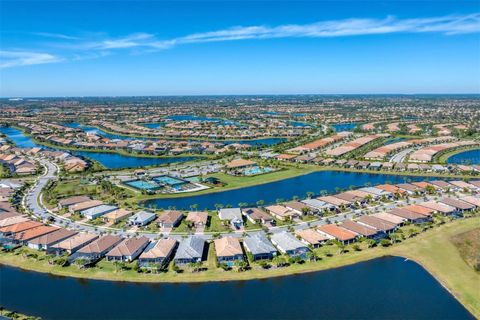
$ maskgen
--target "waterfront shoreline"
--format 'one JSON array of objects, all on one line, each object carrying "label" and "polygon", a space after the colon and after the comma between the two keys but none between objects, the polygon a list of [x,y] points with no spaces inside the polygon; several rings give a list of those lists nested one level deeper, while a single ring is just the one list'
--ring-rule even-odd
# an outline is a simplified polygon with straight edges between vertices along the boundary
[{"label": "waterfront shoreline", "polygon": [[[406,258],[419,264],[428,272],[475,316],[480,317],[480,299],[475,299],[475,281],[480,281],[480,273],[476,272],[465,263],[456,252],[452,250],[453,246],[445,246],[453,235],[478,228],[480,228],[480,217],[476,217],[454,221],[425,232],[413,238],[406,239],[402,243],[387,247],[379,247],[341,254],[315,262],[309,262],[299,265],[295,264],[289,267],[269,270],[252,270],[244,272],[239,272],[214,270],[210,272],[191,273],[139,274],[134,278],[122,273],[113,273],[97,272],[91,269],[82,270],[78,269],[66,270],[61,267],[49,265],[45,260],[37,262],[8,253],[0,253],[0,264],[16,267],[25,270],[50,274],[56,276],[95,280],[140,283],[193,283],[239,281],[257,280],[269,278],[281,277],[314,272],[347,266],[357,263],[387,256],[394,256]],[[442,263],[442,257],[435,256],[439,251],[450,256],[450,267]],[[459,266],[462,272],[450,273],[442,269],[446,267],[458,270]],[[459,284],[458,276],[462,278]]]},{"label": "waterfront shoreline", "polygon": [[445,164],[449,164],[448,161],[450,158],[458,154],[471,151],[480,150],[480,146],[475,146],[471,147],[468,147],[455,150],[451,151],[452,152],[447,152],[443,154],[438,157],[438,162],[441,163]]},{"label": "waterfront shoreline", "polygon": [[[241,184],[230,187],[211,188],[199,191],[173,194],[140,195],[135,199],[139,201],[144,201],[160,199],[184,198],[203,195],[236,190],[243,188],[247,188],[280,181],[310,174],[315,172],[330,171],[353,173],[378,175],[401,176],[423,177],[430,178],[473,179],[478,178],[478,176],[472,175],[456,175],[436,173],[406,172],[374,170],[367,170],[351,168],[346,168],[330,166],[304,165],[298,169],[305,169],[304,172],[282,175],[281,177],[270,180],[265,180],[250,184]],[[273,173],[261,175],[257,177],[264,177]],[[298,168],[293,167],[294,170]]]}]

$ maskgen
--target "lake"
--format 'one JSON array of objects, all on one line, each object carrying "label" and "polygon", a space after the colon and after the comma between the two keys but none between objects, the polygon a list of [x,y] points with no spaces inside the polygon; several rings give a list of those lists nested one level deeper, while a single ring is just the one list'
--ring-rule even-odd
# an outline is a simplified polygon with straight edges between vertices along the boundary
[{"label": "lake", "polygon": [[447,163],[452,164],[461,164],[476,165],[480,164],[480,149],[475,149],[477,150],[471,150],[455,154],[447,159]]},{"label": "lake", "polygon": [[[163,137],[154,138],[134,137],[126,135],[118,134],[113,134],[100,129],[96,127],[89,126],[76,123],[65,123],[62,125],[68,126],[74,128],[79,128],[87,132],[93,132],[98,135],[109,139],[132,140],[157,140]],[[213,142],[218,142],[226,144],[226,145],[234,143],[249,144],[252,146],[265,145],[273,145],[284,142],[288,139],[285,138],[263,138],[251,140],[250,139],[244,140],[220,140],[216,141],[205,139],[200,139],[192,140],[184,139],[190,141],[204,142],[208,141]]]},{"label": "lake", "polygon": [[329,193],[337,192],[337,188],[343,189],[351,187],[349,186],[360,187],[369,184],[374,185],[388,182],[396,184],[404,182],[408,180],[417,181],[424,180],[424,177],[415,177],[375,174],[334,171],[319,171],[308,174],[264,184],[227,191],[187,197],[155,199],[146,201],[144,205],[148,207],[166,208],[173,207],[180,209],[189,209],[191,204],[197,204],[199,209],[215,209],[215,204],[219,204],[237,206],[242,202],[250,204],[254,204],[259,200],[264,200],[266,204],[274,203],[278,199],[288,200],[296,196],[304,198],[307,192],[313,192],[318,195],[323,189]]},{"label": "lake", "polygon": [[[147,166],[159,165],[163,165],[171,163],[177,163],[191,161],[197,159],[196,157],[185,157],[165,158],[135,157],[112,153],[108,153],[84,151],[67,150],[72,154],[97,161],[105,167],[109,169],[134,168],[139,168]],[[19,147],[26,148],[40,147],[40,148],[52,150],[65,151],[60,149],[53,149],[34,143],[30,137],[25,135],[22,131],[12,127],[2,127],[0,130],[4,134]]]},{"label": "lake", "polygon": [[346,131],[350,131],[354,130],[354,128],[359,124],[357,123],[339,123],[335,124],[332,124],[333,129],[337,132]]},{"label": "lake", "polygon": [[263,319],[474,319],[472,315],[443,288],[432,276],[416,263],[396,257],[385,257],[340,268],[307,274],[260,280],[190,284],[140,284],[66,278],[1,266],[0,271],[2,281],[1,286],[0,305],[8,309],[48,319]]}]

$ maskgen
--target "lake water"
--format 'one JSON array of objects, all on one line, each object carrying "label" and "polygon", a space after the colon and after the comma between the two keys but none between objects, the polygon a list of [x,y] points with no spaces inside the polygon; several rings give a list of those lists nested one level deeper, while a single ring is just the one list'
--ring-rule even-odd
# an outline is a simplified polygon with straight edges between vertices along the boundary
[{"label": "lake water", "polygon": [[[155,138],[151,138],[133,137],[126,135],[109,133],[98,128],[77,123],[64,123],[64,125],[74,128],[79,128],[87,132],[94,132],[98,135],[109,139],[132,140],[156,140]],[[238,143],[245,144],[249,144],[253,146],[262,145],[273,145],[284,142],[288,139],[285,138],[261,138],[263,139],[247,140],[219,140],[219,142],[226,144]],[[199,139],[197,140],[189,140],[192,141],[198,141],[200,142],[207,141],[216,142],[211,140],[205,139]],[[156,125],[155,123],[150,125]]]},{"label": "lake water", "polygon": [[350,131],[354,130],[354,128],[359,124],[357,123],[337,123],[339,124],[334,124],[332,125],[333,129],[337,132],[346,131]]},{"label": "lake water", "polygon": [[307,192],[313,192],[318,195],[323,189],[330,193],[336,192],[338,188],[344,189],[352,186],[357,187],[364,186],[368,184],[374,185],[388,182],[393,183],[401,183],[408,180],[417,181],[424,180],[424,177],[413,177],[389,175],[345,172],[337,171],[320,171],[312,173],[278,181],[265,184],[227,191],[187,197],[156,199],[147,201],[143,204],[148,207],[166,208],[173,207],[180,209],[188,209],[193,204],[197,204],[199,209],[215,209],[215,204],[219,204],[236,206],[240,203],[254,204],[259,200],[264,200],[266,204],[274,203],[278,199],[288,200],[293,198],[294,196],[305,197]]},{"label": "lake water", "polygon": [[472,315],[458,302],[427,272],[416,263],[395,257],[386,257],[336,269],[307,274],[259,280],[194,284],[139,284],[65,278],[8,267],[0,267],[1,285],[0,305],[8,309],[49,319],[263,319],[474,319]]},{"label": "lake water", "polygon": [[475,149],[477,150],[471,150],[459,153],[452,156],[447,159],[447,163],[452,164],[463,164],[476,165],[480,164],[480,149]]},{"label": "lake water", "polygon": [[[157,165],[163,165],[171,163],[175,163],[191,161],[196,159],[196,157],[157,158],[143,157],[134,157],[111,153],[80,151],[69,150],[70,153],[97,161],[105,167],[109,169],[134,168]],[[2,127],[0,130],[4,134],[19,147],[28,148],[39,147],[45,149],[51,149],[33,142],[31,138],[25,135],[22,131],[12,127]],[[60,149],[52,149],[54,150],[65,151]]]},{"label": "lake water", "polygon": [[25,135],[23,132],[15,128],[11,127],[0,127],[0,132],[4,134],[19,147],[24,148],[28,148],[41,147],[43,147],[39,145],[35,143],[34,143],[30,137]]}]

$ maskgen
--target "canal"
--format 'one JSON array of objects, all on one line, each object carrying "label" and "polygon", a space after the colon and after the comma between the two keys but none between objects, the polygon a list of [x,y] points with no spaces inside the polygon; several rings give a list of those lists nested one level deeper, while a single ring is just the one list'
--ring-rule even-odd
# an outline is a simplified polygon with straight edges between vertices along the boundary
[{"label": "canal", "polygon": [[[84,131],[89,132],[93,132],[97,135],[110,139],[131,140],[155,140],[155,138],[135,137],[119,134],[113,134],[100,129],[100,128],[85,125],[73,122],[74,123],[63,123],[63,125],[68,126],[74,128],[78,128]],[[188,141],[207,142],[217,142],[227,144],[225,145],[236,143],[244,144],[248,144],[252,146],[263,146],[261,145],[269,146],[278,144],[286,141],[286,138],[267,138],[240,140],[214,140],[202,139],[190,140]],[[161,136],[156,139],[162,139]]]},{"label": "canal", "polygon": [[[177,157],[165,158],[143,157],[136,157],[112,153],[66,150],[70,153],[74,155],[84,157],[98,162],[108,169],[137,168],[141,168],[147,166],[154,166],[163,165],[171,163],[180,163],[194,160],[198,157]],[[4,134],[14,143],[19,147],[24,148],[30,148],[37,147],[45,149],[63,151],[67,151],[65,150],[49,148],[39,144],[36,144],[29,136],[25,135],[22,131],[12,127],[1,127],[0,131]]]},{"label": "canal", "polygon": [[139,284],[67,278],[32,272],[4,266],[0,268],[1,284],[0,304],[7,309],[48,319],[474,319],[472,315],[443,288],[432,276],[416,263],[396,257],[385,257],[340,268],[306,274],[259,280],[228,282],[215,282],[196,284]]},{"label": "canal", "polygon": [[196,204],[199,209],[215,209],[215,204],[230,205],[236,207],[240,203],[245,203],[253,205],[259,200],[263,200],[265,204],[270,204],[280,200],[289,200],[296,196],[302,198],[306,197],[307,192],[312,192],[317,195],[322,193],[322,191],[329,193],[337,192],[342,189],[388,183],[401,183],[409,180],[414,181],[426,180],[425,177],[402,176],[379,174],[374,174],[334,171],[319,171],[304,175],[259,185],[226,191],[187,197],[154,199],[144,202],[145,207],[164,208],[189,209],[191,205]]}]

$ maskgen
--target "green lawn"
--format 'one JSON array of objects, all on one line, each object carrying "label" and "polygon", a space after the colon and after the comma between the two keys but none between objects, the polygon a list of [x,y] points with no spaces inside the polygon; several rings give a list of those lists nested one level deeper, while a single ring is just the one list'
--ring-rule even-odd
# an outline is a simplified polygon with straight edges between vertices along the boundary
[{"label": "green lawn", "polygon": [[209,214],[209,220],[210,220],[205,231],[208,232],[226,232],[231,231],[231,227],[223,225],[223,221],[219,218],[217,213],[216,212],[212,212],[210,213]]}]

